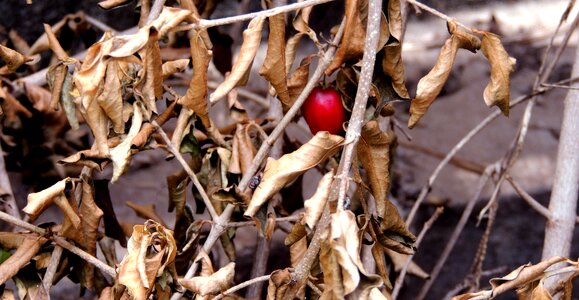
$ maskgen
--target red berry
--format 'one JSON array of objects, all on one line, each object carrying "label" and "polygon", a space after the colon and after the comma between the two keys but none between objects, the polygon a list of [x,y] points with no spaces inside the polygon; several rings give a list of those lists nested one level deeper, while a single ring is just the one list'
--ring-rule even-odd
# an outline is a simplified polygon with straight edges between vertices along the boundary
[{"label": "red berry", "polygon": [[319,87],[315,87],[312,91],[302,106],[302,113],[311,131],[314,135],[320,131],[327,131],[332,134],[337,134],[341,133],[343,129],[342,125],[346,118],[346,113],[342,103],[340,95],[334,88],[330,87],[325,88]]}]

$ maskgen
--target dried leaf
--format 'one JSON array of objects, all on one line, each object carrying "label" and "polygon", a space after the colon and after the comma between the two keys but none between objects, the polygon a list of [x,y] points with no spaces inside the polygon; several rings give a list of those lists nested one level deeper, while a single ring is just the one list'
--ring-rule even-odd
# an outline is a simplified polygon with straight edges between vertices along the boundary
[{"label": "dried leaf", "polygon": [[356,58],[361,57],[363,54],[365,39],[365,27],[360,18],[360,5],[359,0],[347,0],[345,3],[345,16],[346,20],[343,38],[333,60],[325,71],[325,75],[330,75],[344,63],[345,61]]},{"label": "dried leaf", "polygon": [[333,177],[335,173],[333,169],[331,171],[325,174],[319,182],[316,191],[313,196],[304,202],[305,213],[304,218],[307,225],[312,229],[314,228],[320,218],[328,200],[331,186],[333,181]]},{"label": "dried leaf", "polygon": [[209,276],[197,276],[190,279],[179,279],[179,283],[192,292],[197,293],[203,296],[217,294],[224,291],[231,286],[233,280],[235,268],[235,263],[231,262],[216,272]]},{"label": "dried leaf", "polygon": [[143,225],[135,225],[130,239],[128,243],[127,253],[120,264],[118,270],[117,282],[127,287],[129,294],[135,299],[146,299],[150,293],[155,283],[168,269],[169,265],[173,264],[177,251],[175,241],[170,230],[168,230],[154,221],[149,220]]},{"label": "dried leaf", "polygon": [[285,58],[285,14],[282,13],[269,17],[269,30],[267,54],[262,67],[259,71],[260,75],[264,76],[267,81],[273,86],[282,105],[283,113],[287,112],[292,104],[290,100],[287,84],[287,75]]},{"label": "dried leaf", "polygon": [[[399,273],[403,269],[407,262],[410,256],[408,255],[399,253],[390,249],[384,249],[384,251],[391,259],[394,266],[394,270]],[[415,276],[422,279],[427,279],[431,276],[426,272],[417,264],[412,260],[407,270],[407,273]]]},{"label": "dried leaf", "polygon": [[132,209],[137,215],[138,216],[146,220],[150,219],[160,224],[164,227],[167,227],[164,223],[162,219],[157,213],[155,204],[141,205],[135,203],[131,201],[126,201],[126,205]]},{"label": "dried leaf", "polygon": [[534,265],[528,264],[521,266],[504,277],[498,278],[493,278],[489,281],[492,287],[492,297],[503,293],[507,291],[540,279],[543,275],[545,270],[554,264],[565,261],[567,259],[556,256]]},{"label": "dried leaf", "polygon": [[107,10],[115,7],[120,6],[130,1],[131,0],[103,0],[105,1],[100,1],[98,4],[101,8]]},{"label": "dried leaf", "polygon": [[50,67],[47,74],[48,82],[50,87],[52,91],[52,95],[50,103],[50,107],[54,110],[58,110],[61,98],[63,85],[67,74],[68,74],[68,69],[66,65],[62,64],[57,64],[57,65]]},{"label": "dried leaf", "polygon": [[506,117],[509,115],[510,85],[510,74],[514,71],[514,67],[516,63],[516,59],[510,57],[504,48],[498,36],[488,32],[484,32],[482,39],[481,51],[488,60],[491,67],[490,81],[484,90],[483,97],[486,105],[490,107],[496,105]]},{"label": "dried leaf", "polygon": [[[383,72],[391,78],[391,83],[392,87],[399,97],[403,99],[410,99],[405,83],[404,74],[404,66],[401,55],[402,50],[402,46],[398,43],[392,43],[384,46],[384,53],[382,61],[382,68]],[[388,1],[391,2],[398,2],[396,1]]]},{"label": "dried leaf", "polygon": [[2,285],[9,279],[16,275],[21,268],[25,265],[35,256],[42,246],[42,245],[48,241],[46,238],[31,234],[23,234],[23,238],[18,247],[16,251],[6,260],[0,265],[0,285]]},{"label": "dried leaf", "polygon": [[48,24],[43,24],[46,36],[47,36],[49,44],[49,46],[52,51],[61,62],[68,60],[69,58],[68,54],[66,53],[60,44],[53,31],[52,30],[51,26]]},{"label": "dried leaf", "polygon": [[271,273],[267,290],[267,300],[274,300],[283,299],[284,296],[289,287],[289,283],[293,280],[290,272],[287,268],[282,270],[277,270]]},{"label": "dried leaf", "polygon": [[77,229],[80,225],[80,219],[79,217],[70,205],[65,195],[65,189],[68,190],[72,188],[72,180],[68,177],[39,192],[29,194],[27,200],[27,204],[23,209],[24,212],[29,215],[31,220],[35,220],[42,212],[52,204],[56,204],[61,209],[65,216],[72,221]]},{"label": "dried leaf", "polygon": [[244,174],[249,168],[257,151],[257,149],[260,145],[262,141],[262,138],[260,134],[261,128],[253,120],[245,124],[237,124],[236,132],[233,138],[232,147],[232,157],[228,172],[236,174]]},{"label": "dried leaf", "polygon": [[140,50],[139,54],[142,58],[144,75],[141,75],[141,81],[138,85],[145,101],[144,102],[148,110],[149,111],[156,112],[156,100],[160,98],[163,94],[162,75],[162,63],[160,55],[160,47],[158,41],[159,36],[158,31],[154,28],[150,28],[148,39],[145,47]]},{"label": "dried leaf", "polygon": [[456,54],[459,48],[467,49],[473,52],[480,48],[480,40],[476,37],[468,33],[462,32],[456,29],[456,25],[452,22],[448,23],[451,36],[442,47],[436,62],[432,70],[425,76],[421,78],[417,86],[416,98],[412,100],[410,110],[410,117],[408,123],[408,128],[413,128],[423,116],[439,94],[449,76],[455,60]]},{"label": "dried leaf", "polygon": [[123,99],[121,81],[121,77],[123,73],[118,60],[111,59],[107,64],[102,92],[97,96],[96,101],[102,109],[105,114],[112,122],[114,131],[120,134],[124,133],[123,110]]},{"label": "dried leaf", "polygon": [[32,59],[23,55],[16,51],[2,45],[0,45],[0,58],[7,64],[0,70],[0,74],[6,75],[14,72],[23,64],[32,60]]},{"label": "dried leaf", "polygon": [[309,68],[312,61],[313,55],[311,55],[306,57],[302,60],[300,64],[287,80],[287,86],[289,94],[290,101],[289,106],[293,106],[293,104],[297,99],[302,92],[306,85],[308,81],[309,77]]},{"label": "dried leaf", "polygon": [[133,138],[138,134],[142,125],[143,119],[143,114],[138,102],[133,102],[133,114],[131,127],[127,135],[119,145],[110,150],[110,158],[113,163],[113,174],[111,182],[116,182],[120,176],[126,172],[129,166],[132,157],[131,152],[131,147]]},{"label": "dried leaf", "polygon": [[542,280],[538,280],[527,284],[525,286],[521,287],[516,290],[518,298],[521,300],[551,300],[552,298],[549,292],[545,287]]},{"label": "dried leaf", "polygon": [[367,173],[372,193],[376,201],[376,208],[378,216],[387,218],[390,216],[385,216],[386,204],[390,190],[390,170],[392,165],[396,143],[396,135],[391,131],[386,133],[381,131],[377,121],[373,120],[363,126],[360,141],[357,146],[357,155]]},{"label": "dried leaf", "polygon": [[215,90],[210,97],[210,102],[215,103],[224,97],[235,87],[245,84],[244,80],[246,80],[246,74],[250,69],[260,44],[261,38],[261,32],[264,20],[264,17],[257,17],[250,22],[247,29],[243,33],[244,40],[241,46],[237,60],[233,66],[230,74]]},{"label": "dried leaf", "polygon": [[169,61],[166,62],[162,64],[162,80],[167,79],[167,78],[175,73],[179,73],[184,71],[187,67],[189,63],[189,59],[185,58],[186,59],[180,59]]},{"label": "dried leaf", "polygon": [[201,120],[206,129],[212,126],[209,118],[207,98],[207,70],[212,54],[208,49],[203,40],[200,32],[195,32],[193,37],[190,40],[190,46],[193,68],[193,76],[190,82],[189,87],[184,97],[180,98],[177,102],[192,110]]},{"label": "dried leaf", "polygon": [[308,246],[307,241],[307,232],[304,224],[300,222],[296,222],[292,227],[290,231],[286,237],[284,241],[285,246],[288,246],[290,250],[290,261],[292,267],[296,267],[299,263],[305,254],[307,250]]},{"label": "dried leaf", "polygon": [[327,132],[323,131],[317,133],[308,143],[303,145],[297,150],[291,153],[283,155],[279,160],[268,158],[263,177],[260,184],[255,191],[251,201],[244,215],[251,217],[256,213],[260,206],[280,190],[287,184],[308,170],[314,167],[336,152],[342,146],[343,138],[339,136],[330,134]]},{"label": "dried leaf", "polygon": [[416,241],[416,237],[408,230],[396,207],[389,201],[385,201],[385,210],[383,219],[380,217],[376,218],[372,216],[370,220],[371,228],[371,232],[374,236],[372,237],[384,247],[388,248],[400,253],[407,254],[414,254],[414,242]]}]

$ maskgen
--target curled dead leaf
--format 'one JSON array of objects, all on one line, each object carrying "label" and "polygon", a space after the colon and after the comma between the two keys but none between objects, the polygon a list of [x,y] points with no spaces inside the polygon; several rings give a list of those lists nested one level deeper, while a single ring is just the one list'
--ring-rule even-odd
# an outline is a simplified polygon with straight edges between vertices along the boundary
[{"label": "curled dead leaf", "polygon": [[251,68],[255,56],[259,47],[261,40],[261,32],[264,20],[264,17],[257,17],[250,22],[247,29],[243,33],[243,43],[239,51],[238,59],[233,66],[229,76],[220,84],[210,96],[210,103],[214,103],[225,97],[233,88],[244,84],[247,79],[247,74]]},{"label": "curled dead leaf", "polygon": [[65,194],[65,190],[71,190],[73,187],[72,179],[68,178],[68,177],[39,192],[29,194],[27,200],[27,204],[23,209],[24,212],[30,216],[31,220],[35,219],[46,209],[51,205],[55,204],[62,210],[63,214],[73,222],[75,228],[80,227],[80,219],[74,210],[70,205]]},{"label": "curled dead leaf", "polygon": [[473,35],[465,32],[459,31],[454,23],[448,23],[451,36],[442,47],[434,66],[430,72],[420,80],[417,86],[416,98],[412,100],[410,110],[410,117],[408,123],[408,128],[413,128],[423,116],[439,94],[449,76],[453,66],[458,49],[463,48],[474,52],[480,48],[481,43],[479,39]]},{"label": "curled dead leaf", "polygon": [[334,154],[342,145],[344,139],[340,136],[331,134],[325,131],[320,131],[309,142],[303,145],[297,150],[291,153],[283,155],[280,159],[276,160],[271,158],[268,158],[263,177],[260,184],[256,189],[249,205],[244,215],[251,217],[256,213],[260,206],[270,199],[273,195],[279,191],[288,183]]},{"label": "curled dead leaf", "polygon": [[510,86],[510,74],[514,71],[514,67],[516,63],[516,59],[510,57],[504,48],[498,36],[488,32],[484,32],[483,35],[481,48],[482,52],[489,62],[491,69],[490,81],[484,90],[483,97],[487,106],[497,106],[505,116],[509,116]]},{"label": "curled dead leaf", "polygon": [[273,87],[277,93],[277,96],[282,104],[283,111],[287,112],[291,106],[287,82],[286,57],[285,53],[286,49],[285,38],[285,14],[279,14],[269,18],[269,30],[267,54],[263,64],[259,72]]},{"label": "curled dead leaf", "polygon": [[0,68],[0,74],[5,74],[3,75],[9,74],[14,72],[23,64],[32,60],[31,58],[27,57],[20,53],[7,47],[0,45],[0,57],[6,64],[4,67]]},{"label": "curled dead leaf", "polygon": [[189,290],[202,296],[207,295],[217,294],[224,291],[231,286],[233,280],[235,268],[235,263],[231,262],[222,268],[221,268],[216,272],[208,276],[197,276],[190,279],[179,279],[179,283]]},{"label": "curled dead leaf", "polygon": [[333,169],[331,171],[325,174],[322,178],[318,184],[316,191],[313,196],[304,202],[305,213],[304,218],[306,224],[312,229],[314,228],[321,216],[330,194],[330,189],[333,181],[333,177],[335,173]]}]

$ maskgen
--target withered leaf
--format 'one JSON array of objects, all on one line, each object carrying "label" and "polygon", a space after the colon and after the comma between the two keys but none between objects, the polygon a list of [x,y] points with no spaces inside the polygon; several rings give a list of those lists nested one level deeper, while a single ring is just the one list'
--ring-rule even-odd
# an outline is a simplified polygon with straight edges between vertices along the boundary
[{"label": "withered leaf", "polygon": [[53,31],[52,30],[51,26],[47,24],[43,24],[46,36],[47,36],[50,48],[60,61],[65,61],[69,59],[69,57],[60,44]]},{"label": "withered leaf", "polygon": [[23,64],[33,59],[27,57],[16,51],[2,45],[0,45],[0,58],[6,63],[5,67],[0,69],[0,74],[9,74],[14,72]]},{"label": "withered leaf", "polygon": [[105,114],[112,122],[114,131],[120,134],[124,133],[124,125],[122,111],[123,113],[123,98],[120,79],[123,73],[121,68],[119,65],[120,61],[113,59],[111,59],[107,64],[102,92],[97,96],[96,101],[103,110]]},{"label": "withered leaf", "polygon": [[16,251],[7,259],[0,265],[0,285],[2,285],[9,279],[16,275],[21,268],[25,265],[35,256],[42,246],[42,245],[48,241],[46,238],[31,234],[23,234],[23,237]]},{"label": "withered leaf", "polygon": [[404,254],[414,254],[414,242],[416,241],[416,237],[408,230],[396,207],[389,201],[385,201],[385,207],[384,218],[380,217],[376,218],[372,216],[370,220],[371,228],[371,233],[375,234],[375,240],[381,244],[382,246]]},{"label": "withered leaf", "polygon": [[52,95],[50,107],[54,110],[59,109],[60,100],[61,98],[63,85],[67,74],[68,74],[67,66],[63,64],[59,64],[50,67],[47,74],[47,77],[50,89],[52,90]]},{"label": "withered leaf", "polygon": [[64,215],[72,221],[77,229],[80,224],[80,219],[79,217],[70,205],[65,195],[65,189],[71,189],[73,184],[71,179],[68,177],[39,192],[29,194],[27,200],[27,204],[23,209],[24,212],[30,216],[31,220],[35,219],[47,208],[54,203],[61,209]]},{"label": "withered leaf", "polygon": [[292,267],[296,267],[302,259],[306,252],[308,247],[307,240],[307,232],[305,226],[300,222],[296,222],[292,227],[290,233],[285,237],[284,244],[290,248],[290,261]]},{"label": "withered leaf", "polygon": [[162,63],[160,55],[160,47],[158,42],[159,34],[157,30],[153,26],[150,30],[147,42],[144,48],[143,48],[138,52],[142,59],[144,75],[141,75],[141,81],[139,85],[146,106],[149,111],[156,112],[156,108],[155,101],[160,98],[163,93],[162,76]]},{"label": "withered leaf", "polygon": [[482,39],[481,49],[483,54],[489,61],[491,68],[490,82],[486,87],[483,94],[484,100],[487,106],[497,106],[505,116],[509,116],[510,86],[510,74],[514,71],[514,67],[516,63],[516,59],[510,57],[504,48],[498,36],[488,32],[484,32]]},{"label": "withered leaf", "polygon": [[319,42],[317,38],[316,32],[309,27],[309,19],[313,6],[309,6],[301,9],[297,11],[295,16],[292,22],[292,25],[297,32],[296,34],[289,38],[286,44],[285,58],[286,66],[286,72],[289,73],[294,62],[297,52],[301,38],[306,35],[319,47]]},{"label": "withered leaf", "polygon": [[538,280],[529,283],[521,287],[517,288],[516,292],[519,299],[524,300],[551,300],[552,297],[548,290],[544,285],[543,280]]},{"label": "withered leaf", "polygon": [[439,94],[449,76],[455,60],[456,54],[459,48],[467,49],[473,52],[480,48],[480,40],[473,35],[465,32],[459,31],[454,23],[450,22],[448,25],[451,36],[442,47],[438,57],[434,66],[430,72],[420,80],[417,86],[416,98],[412,100],[410,110],[410,117],[408,123],[408,128],[413,128],[423,116]]},{"label": "withered leaf", "polygon": [[[409,259],[409,255],[399,253],[390,249],[385,248],[384,251],[391,259],[394,266],[394,270],[399,273],[404,267]],[[407,270],[407,273],[415,276],[422,279],[427,279],[431,276],[421,268],[415,261],[411,261],[411,262]]]},{"label": "withered leaf", "polygon": [[290,283],[292,279],[290,271],[287,268],[282,270],[277,270],[271,273],[267,290],[267,300],[274,300],[283,299],[284,296],[289,287],[288,283]]},{"label": "withered leaf", "polygon": [[162,64],[162,79],[166,79],[167,78],[175,73],[183,72],[187,67],[189,63],[189,59],[185,58],[186,59],[180,59],[169,61],[166,62]]},{"label": "withered leaf", "polygon": [[105,9],[107,10],[124,4],[130,1],[131,0],[103,0],[105,1],[101,1],[97,4],[103,9]]},{"label": "withered leaf", "polygon": [[283,155],[279,160],[268,158],[263,177],[260,184],[256,189],[249,205],[244,215],[251,217],[256,213],[260,206],[280,190],[288,183],[315,166],[336,152],[342,144],[343,140],[342,136],[332,135],[325,131],[320,131],[309,142],[303,145],[297,150],[291,153]]},{"label": "withered leaf", "polygon": [[346,21],[343,38],[337,51],[332,61],[325,71],[325,75],[330,75],[344,63],[345,61],[362,56],[365,42],[365,27],[360,18],[360,0],[347,0],[345,3],[345,15]]},{"label": "withered leaf", "polygon": [[119,145],[110,150],[110,158],[113,163],[113,174],[111,182],[116,182],[120,176],[126,172],[129,166],[132,157],[131,150],[132,141],[134,137],[138,134],[142,125],[143,119],[143,114],[138,102],[133,102],[133,114],[130,131],[127,135]]},{"label": "withered leaf", "polygon": [[[410,99],[405,83],[404,74],[404,66],[401,55],[402,50],[402,46],[398,43],[394,43],[383,46],[384,54],[382,61],[382,68],[383,72],[391,78],[392,87],[399,97],[405,99]],[[389,1],[392,2],[397,2],[395,1]]]},{"label": "withered leaf", "polygon": [[287,75],[285,58],[285,14],[282,13],[269,17],[269,31],[267,53],[263,64],[259,72],[260,75],[264,76],[267,81],[274,87],[278,97],[282,104],[283,111],[287,112],[291,106],[288,88],[287,85]]},{"label": "withered leaf", "polygon": [[243,43],[241,46],[237,60],[233,66],[229,75],[215,90],[210,97],[210,102],[214,103],[225,97],[234,87],[244,85],[247,78],[247,74],[250,70],[261,40],[261,32],[264,20],[264,17],[257,17],[250,22],[247,29],[243,33]]},{"label": "withered leaf", "polygon": [[316,191],[313,196],[304,202],[305,213],[304,218],[306,224],[312,229],[314,228],[321,216],[325,206],[328,200],[332,183],[333,182],[334,170],[332,170],[325,174],[322,178],[318,184]]},{"label": "withered leaf", "polygon": [[231,286],[233,280],[235,268],[235,263],[231,262],[225,266],[221,268],[216,272],[208,276],[197,276],[190,279],[179,279],[179,283],[192,292],[197,293],[203,296],[206,295],[216,294],[224,291]]},{"label": "withered leaf", "polygon": [[394,132],[382,132],[377,121],[373,120],[362,127],[361,138],[357,146],[357,155],[367,173],[372,193],[376,201],[376,207],[378,216],[389,218],[384,215],[386,208],[385,202],[389,201],[388,196],[390,189],[390,170],[392,165],[396,143],[396,137]]},{"label": "withered leaf", "polygon": [[311,55],[304,58],[294,72],[289,77],[287,81],[287,85],[289,96],[290,101],[289,103],[289,107],[293,106],[293,104],[297,99],[302,92],[306,85],[308,81],[309,77],[309,68],[312,61],[313,56]]},{"label": "withered leaf", "polygon": [[207,70],[212,54],[212,52],[208,49],[203,40],[200,32],[195,32],[193,37],[190,40],[190,46],[193,68],[193,75],[190,82],[189,87],[184,97],[180,98],[177,102],[192,110],[201,120],[204,126],[207,128],[211,127],[211,123],[209,119],[207,96]]},{"label": "withered leaf", "polygon": [[253,120],[245,124],[238,124],[233,138],[231,163],[230,163],[228,172],[236,174],[244,174],[249,168],[257,151],[257,147],[261,144],[261,140],[260,131],[262,130]]},{"label": "withered leaf", "polygon": [[175,241],[172,235],[172,232],[154,221],[149,220],[143,225],[135,225],[130,239],[128,243],[127,252],[119,266],[118,273],[117,282],[127,287],[129,294],[135,299],[146,299],[150,293],[157,279],[163,275],[174,262],[177,250]]}]

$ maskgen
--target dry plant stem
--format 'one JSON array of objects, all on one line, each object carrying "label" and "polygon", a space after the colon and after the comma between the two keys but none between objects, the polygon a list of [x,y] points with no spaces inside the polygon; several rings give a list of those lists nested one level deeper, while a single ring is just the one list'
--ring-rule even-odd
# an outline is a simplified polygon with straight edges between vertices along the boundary
[{"label": "dry plant stem", "polygon": [[191,179],[195,187],[199,192],[210,215],[212,220],[217,220],[219,216],[215,210],[209,198],[194,172],[191,169],[181,154],[174,146],[167,135],[164,131],[154,119],[151,123],[157,130],[157,131],[161,136],[163,140],[166,144],[168,150],[172,153],[182,166],[188,175]]},{"label": "dry plant stem", "polygon": [[[425,222],[421,231],[419,234],[415,243],[416,248],[418,248],[422,240],[428,231],[429,231],[433,224],[444,211],[444,207],[438,207],[432,215],[427,222]],[[394,289],[391,295],[391,299],[395,300],[398,296],[408,269],[412,261],[414,254],[409,256],[403,268],[400,273],[395,282]]]},{"label": "dry plant stem", "polygon": [[465,25],[461,23],[441,12],[422,3],[415,0],[404,0],[404,1],[413,5],[414,6],[424,10],[435,16],[436,16],[449,22],[453,21],[454,22],[459,26],[467,30],[472,32],[474,31],[472,28]]},{"label": "dry plant stem", "polygon": [[[61,237],[55,236],[49,236],[57,245],[61,247],[70,251],[89,263],[100,269],[103,273],[108,275],[114,278],[116,275],[115,269],[107,265],[93,256],[72,244],[65,239]],[[42,236],[46,236],[50,233],[44,229],[23,221],[1,211],[0,212],[0,220],[4,221],[13,225],[26,229],[30,231],[38,234]]]},{"label": "dry plant stem", "polygon": [[430,288],[436,279],[445,264],[446,261],[464,228],[474,208],[474,207],[494,169],[496,165],[489,165],[479,180],[478,186],[475,193],[468,203],[463,212],[460,219],[455,228],[443,252],[431,272],[431,278],[425,284],[416,298],[417,300],[421,300],[425,298]]},{"label": "dry plant stem", "polygon": [[146,23],[149,24],[153,21],[158,18],[162,11],[165,3],[165,0],[155,0],[153,5],[150,10],[149,14],[147,17]]},{"label": "dry plant stem", "polygon": [[18,219],[21,219],[20,211],[15,200],[9,177],[6,170],[4,157],[3,152],[0,145],[0,189],[4,194],[0,196],[0,202],[4,208],[5,211],[12,216]]},{"label": "dry plant stem", "polygon": [[217,19],[211,20],[202,19],[197,23],[179,27],[175,30],[185,30],[202,28],[206,28],[225,25],[235,23],[241,22],[253,19],[257,17],[268,17],[273,16],[279,14],[297,10],[303,8],[333,1],[335,0],[306,0],[306,1],[295,3],[289,5],[281,6],[270,9],[252,13]]},{"label": "dry plant stem", "polygon": [[[255,221],[251,220],[252,221],[234,222],[229,222],[226,227],[239,227],[254,226],[256,225]],[[298,214],[300,215],[295,215],[286,217],[276,218],[276,222],[294,222],[299,220],[302,218],[302,214]]]},{"label": "dry plant stem", "polygon": [[321,296],[323,293],[312,281],[308,279],[306,283],[307,283],[308,287],[310,287],[317,295]]},{"label": "dry plant stem", "polygon": [[244,282],[230,288],[221,294],[212,299],[214,300],[218,300],[222,299],[226,296],[246,287],[258,282],[266,281],[270,279],[271,275],[264,275]]},{"label": "dry plant stem", "polygon": [[[579,119],[576,118],[579,114],[579,91],[575,90],[570,90],[565,99],[563,116],[557,160],[553,187],[550,200],[549,209],[551,216],[551,221],[547,223],[545,234],[545,240],[542,255],[543,259],[556,255],[569,256],[575,224],[579,182]],[[577,47],[575,61],[571,77],[579,76],[579,49]],[[579,84],[575,84],[574,87],[579,87]]]},{"label": "dry plant stem", "polygon": [[43,278],[43,286],[48,293],[52,285],[54,277],[55,274],[63,252],[63,248],[59,245],[55,246],[50,258],[50,260],[47,269]]},{"label": "dry plant stem", "polygon": [[337,176],[340,180],[338,198],[338,210],[343,209],[349,182],[347,179],[350,171],[355,148],[359,139],[361,130],[364,123],[365,112],[376,58],[376,50],[379,37],[379,31],[382,7],[382,1],[376,0],[368,0],[368,17],[362,66],[360,75],[354,104],[345,138],[345,146],[341,156],[340,167],[341,172]]}]

